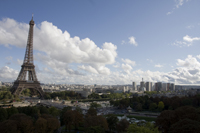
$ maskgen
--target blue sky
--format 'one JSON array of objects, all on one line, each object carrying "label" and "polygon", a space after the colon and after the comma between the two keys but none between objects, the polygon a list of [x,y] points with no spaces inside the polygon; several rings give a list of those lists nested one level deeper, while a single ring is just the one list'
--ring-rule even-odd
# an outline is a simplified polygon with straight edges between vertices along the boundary
[{"label": "blue sky", "polygon": [[62,83],[101,84],[129,84],[133,81],[139,82],[142,78],[146,81],[176,82],[178,84],[200,84],[200,54],[199,50],[200,36],[200,25],[199,10],[200,1],[196,0],[169,0],[165,1],[155,0],[151,1],[147,0],[136,1],[132,0],[121,1],[117,0],[103,0],[99,1],[93,0],[77,0],[55,1],[51,0],[47,1],[20,1],[2,0],[0,4],[0,81],[14,81],[17,77],[20,70],[24,57],[26,44],[28,35],[29,23],[33,12],[35,24],[34,31],[34,55],[36,70],[39,81],[46,83]]}]

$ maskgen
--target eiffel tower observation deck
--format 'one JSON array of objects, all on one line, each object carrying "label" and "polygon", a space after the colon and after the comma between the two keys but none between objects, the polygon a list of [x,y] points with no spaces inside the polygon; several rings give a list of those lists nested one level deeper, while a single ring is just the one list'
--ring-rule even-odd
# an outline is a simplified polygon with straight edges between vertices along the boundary
[{"label": "eiffel tower observation deck", "polygon": [[22,91],[26,89],[30,89],[33,94],[37,92],[40,94],[41,98],[45,97],[42,89],[40,85],[40,83],[37,79],[36,72],[35,73],[35,68],[33,60],[33,28],[34,26],[33,15],[32,18],[29,24],[30,25],[28,37],[27,43],[24,60],[22,66],[21,65],[21,70],[18,76],[13,85],[11,90],[12,94],[16,95],[20,95]]}]

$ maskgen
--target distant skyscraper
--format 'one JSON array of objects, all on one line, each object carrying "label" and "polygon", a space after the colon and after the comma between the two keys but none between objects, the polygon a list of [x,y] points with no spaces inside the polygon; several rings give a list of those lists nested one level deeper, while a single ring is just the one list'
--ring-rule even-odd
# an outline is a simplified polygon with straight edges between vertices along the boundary
[{"label": "distant skyscraper", "polygon": [[146,82],[146,91],[152,91],[152,82]]},{"label": "distant skyscraper", "polygon": [[157,82],[158,84],[158,91],[161,91],[163,84],[162,86],[162,82]]},{"label": "distant skyscraper", "polygon": [[174,91],[175,89],[175,84],[173,83],[171,83],[171,91]]},{"label": "distant skyscraper", "polygon": [[134,82],[132,83],[133,87],[132,85],[133,89],[133,90],[137,90],[136,83],[137,82]]},{"label": "distant skyscraper", "polygon": [[167,90],[165,91],[169,91],[171,87],[171,84],[169,83],[167,83]]},{"label": "distant skyscraper", "polygon": [[167,91],[167,83],[162,83],[162,89],[160,90],[164,91]]},{"label": "distant skyscraper", "polygon": [[143,77],[142,80],[140,83],[140,91],[144,91],[145,90],[146,92],[145,83],[143,80]]}]

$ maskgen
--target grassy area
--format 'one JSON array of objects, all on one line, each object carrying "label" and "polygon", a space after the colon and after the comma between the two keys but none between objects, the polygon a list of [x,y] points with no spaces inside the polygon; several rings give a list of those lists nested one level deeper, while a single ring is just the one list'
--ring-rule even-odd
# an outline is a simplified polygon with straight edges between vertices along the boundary
[{"label": "grassy area", "polygon": [[75,100],[71,100],[74,102],[78,101],[79,102],[87,102],[100,101],[110,101],[110,98],[103,98],[101,99],[83,99]]},{"label": "grassy area", "polygon": [[138,120],[145,120],[151,122],[151,121],[155,121],[157,119],[153,117],[137,116],[128,115],[127,117],[130,118],[136,118]]}]

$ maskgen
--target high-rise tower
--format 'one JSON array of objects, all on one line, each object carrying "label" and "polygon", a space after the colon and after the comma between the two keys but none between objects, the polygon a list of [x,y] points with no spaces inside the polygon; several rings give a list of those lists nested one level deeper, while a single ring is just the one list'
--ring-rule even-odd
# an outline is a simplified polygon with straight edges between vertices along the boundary
[{"label": "high-rise tower", "polygon": [[11,90],[13,95],[20,95],[20,93],[24,90],[28,88],[31,89],[32,92],[36,91],[34,90],[38,91],[42,99],[44,96],[44,94],[40,85],[40,83],[37,79],[36,73],[35,71],[35,67],[33,61],[33,28],[34,26],[33,15],[32,18],[29,24],[30,25],[28,37],[26,49],[24,60],[24,61],[21,67],[21,70],[17,78],[17,80],[15,80],[14,84]]}]

